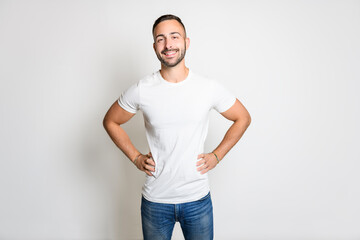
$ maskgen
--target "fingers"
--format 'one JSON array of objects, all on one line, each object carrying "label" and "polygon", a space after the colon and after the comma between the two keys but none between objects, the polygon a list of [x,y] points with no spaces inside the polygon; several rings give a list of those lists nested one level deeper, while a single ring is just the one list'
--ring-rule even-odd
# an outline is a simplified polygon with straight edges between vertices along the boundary
[{"label": "fingers", "polygon": [[[206,154],[204,153],[198,155],[197,159],[201,159],[196,163],[197,171],[201,172],[200,173],[200,174],[204,174],[215,167],[216,167],[217,163],[217,159],[216,158],[213,154],[209,153]],[[145,172],[148,176],[153,176],[152,172],[155,172],[155,162],[152,157],[152,153],[150,151],[148,154],[144,155],[141,156],[141,160],[139,164],[140,165],[137,165],[140,170]]]},{"label": "fingers", "polygon": [[153,159],[152,160],[152,156],[151,158],[147,158],[146,161],[147,164],[150,165],[154,166],[155,168],[155,163]]},{"label": "fingers", "polygon": [[150,172],[146,170],[144,171],[147,175],[152,176],[154,175]]},{"label": "fingers", "polygon": [[155,172],[155,163],[152,158],[149,154],[145,155],[142,155],[140,160],[140,164],[138,168],[142,171],[144,171],[147,175],[152,176],[153,176],[152,172]]},{"label": "fingers", "polygon": [[199,154],[198,157],[199,160],[201,157],[201,160],[197,161],[196,166],[198,171],[202,174],[204,174],[215,167],[217,163],[217,160],[213,158],[213,154]]},{"label": "fingers", "polygon": [[205,163],[205,159],[203,159],[199,161],[196,163],[196,166],[199,166]]},{"label": "fingers", "polygon": [[142,164],[142,168],[143,166],[144,170],[148,170],[153,172],[155,171],[155,167],[152,163],[151,164],[152,160],[148,158],[146,158]]},{"label": "fingers", "polygon": [[155,172],[155,168],[151,167],[148,166],[150,165],[147,165],[143,168],[146,170],[151,172]]},{"label": "fingers", "polygon": [[201,159],[202,160],[197,161],[196,166],[199,166],[205,163],[205,158],[204,160],[205,154],[199,154],[197,159]]},{"label": "fingers", "polygon": [[204,170],[204,169],[207,170],[209,166],[204,162],[201,166],[197,168],[197,171],[201,171],[200,172]]}]

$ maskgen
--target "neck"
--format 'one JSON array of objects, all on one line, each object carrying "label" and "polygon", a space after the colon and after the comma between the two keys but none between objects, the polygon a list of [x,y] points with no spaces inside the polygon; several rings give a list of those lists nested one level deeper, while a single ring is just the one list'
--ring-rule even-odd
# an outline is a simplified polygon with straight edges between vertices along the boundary
[{"label": "neck", "polygon": [[174,83],[180,82],[186,79],[188,75],[189,71],[189,69],[185,66],[184,62],[180,62],[177,66],[173,67],[167,67],[162,64],[161,67],[160,73],[161,75],[166,81]]}]

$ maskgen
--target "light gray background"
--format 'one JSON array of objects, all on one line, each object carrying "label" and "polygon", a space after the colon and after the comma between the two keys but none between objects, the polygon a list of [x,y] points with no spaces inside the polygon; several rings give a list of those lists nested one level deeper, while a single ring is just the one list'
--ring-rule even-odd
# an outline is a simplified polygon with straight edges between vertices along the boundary
[{"label": "light gray background", "polygon": [[[360,105],[359,88],[360,44],[360,1],[141,1],[12,1],[0,0],[0,107],[1,115],[0,190],[0,240],[96,240],[141,239],[140,196],[144,177],[114,145],[102,127],[103,116],[122,91],[144,76],[161,68],[152,48],[151,28],[155,19],[163,14],[172,13],[180,16],[186,25],[191,42],[186,64],[194,71],[219,80],[236,95],[252,115],[252,124],[241,140],[210,175],[215,221],[215,239],[226,240],[301,240],[341,240],[360,239],[359,137]],[[213,110],[205,149],[210,152],[218,145],[231,123]],[[124,126],[136,147],[144,153],[148,151],[141,111]],[[183,239],[177,224],[173,239]]]}]

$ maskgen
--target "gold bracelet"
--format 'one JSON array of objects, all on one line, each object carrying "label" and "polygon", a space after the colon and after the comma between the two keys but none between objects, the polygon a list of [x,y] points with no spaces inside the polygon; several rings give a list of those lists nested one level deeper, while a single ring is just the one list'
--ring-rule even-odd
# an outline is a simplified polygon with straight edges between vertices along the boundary
[{"label": "gold bracelet", "polygon": [[140,155],[143,155],[141,153],[138,155],[137,156],[133,162],[136,166],[136,162]]},{"label": "gold bracelet", "polygon": [[217,164],[219,164],[220,161],[219,160],[217,156],[214,152],[212,152],[215,156],[217,160]]}]

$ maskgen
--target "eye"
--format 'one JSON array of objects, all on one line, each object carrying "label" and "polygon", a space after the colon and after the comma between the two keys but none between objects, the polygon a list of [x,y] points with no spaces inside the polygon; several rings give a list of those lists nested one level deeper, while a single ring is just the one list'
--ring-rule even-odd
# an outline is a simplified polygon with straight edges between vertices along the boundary
[{"label": "eye", "polygon": [[164,39],[161,38],[156,41],[159,42],[160,42]]}]

